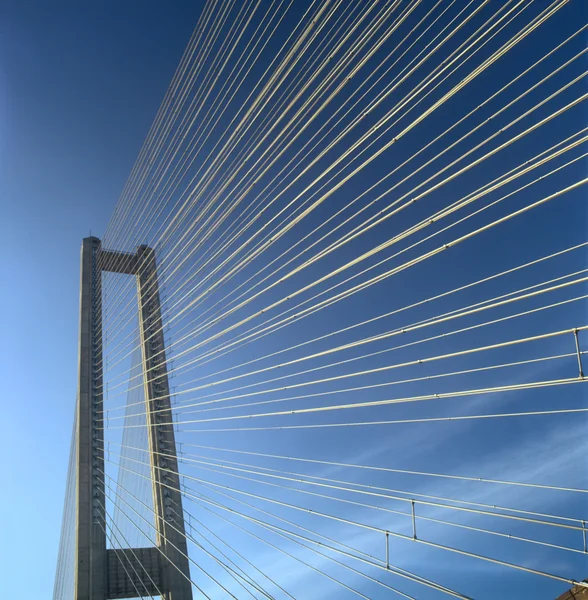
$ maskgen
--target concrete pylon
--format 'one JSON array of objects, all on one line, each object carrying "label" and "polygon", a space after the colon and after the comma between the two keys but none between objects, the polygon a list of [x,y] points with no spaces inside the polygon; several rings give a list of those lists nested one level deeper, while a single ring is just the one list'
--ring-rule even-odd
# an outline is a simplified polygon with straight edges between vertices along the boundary
[{"label": "concrete pylon", "polygon": [[[81,255],[80,316],[77,419],[76,498],[75,600],[105,600],[137,597],[137,589],[148,595],[157,595],[161,591],[165,600],[192,600],[190,577],[172,417],[155,254],[152,248],[143,245],[133,254],[102,250],[99,238],[91,237],[83,239]],[[148,548],[122,549],[106,549],[103,412],[102,399],[102,295],[101,277],[103,270],[136,276],[137,284],[145,397],[156,529],[156,546]]]}]

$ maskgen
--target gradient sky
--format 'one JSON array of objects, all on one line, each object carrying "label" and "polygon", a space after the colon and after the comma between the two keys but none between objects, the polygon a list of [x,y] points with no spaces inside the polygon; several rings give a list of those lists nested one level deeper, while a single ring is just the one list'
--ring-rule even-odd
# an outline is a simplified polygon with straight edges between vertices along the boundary
[{"label": "gradient sky", "polygon": [[[101,237],[200,12],[201,2],[155,2],[103,2],[91,7],[72,2],[43,3],[4,0],[0,12],[0,286],[11,293],[0,296],[2,342],[1,379],[3,383],[1,442],[6,490],[0,501],[6,527],[0,562],[12,576],[4,579],[7,598],[23,598],[22,581],[27,578],[27,599],[51,597],[59,537],[76,384],[80,241],[91,233]],[[446,454],[433,466],[446,471],[467,466],[513,479],[539,480],[558,474],[563,482],[586,487],[585,434],[586,417],[561,420],[561,427],[542,431],[542,440],[514,418],[501,427],[504,444],[495,444],[495,430],[485,422],[441,431],[434,426],[418,428],[429,454],[442,447]],[[523,230],[517,242],[506,249],[494,240],[472,244],[471,254],[462,258],[459,273],[444,273],[446,289],[463,280],[475,280],[478,273],[495,272],[488,248],[495,248],[502,264],[508,265],[512,249],[520,253],[514,265],[537,256],[537,239]],[[575,195],[540,213],[537,231],[543,231],[544,254],[563,248],[561,237],[552,233],[569,227],[569,245],[586,240],[581,202],[583,195]],[[334,459],[343,452],[354,453],[359,462],[383,463],[415,440],[412,428],[386,437],[388,430],[379,432],[386,443],[369,444],[373,431],[356,435],[346,449],[337,445],[340,441],[326,433],[321,439]],[[453,569],[451,584],[487,577],[498,591],[503,588],[488,565],[460,572],[452,561],[437,560],[439,555],[428,551],[407,558],[407,564],[416,569],[427,562],[429,577],[439,580],[445,570]],[[516,581],[521,591],[553,594],[563,586],[520,576]],[[291,451],[317,442],[315,437],[288,433],[281,441]],[[473,412],[491,412],[509,404],[506,400],[489,404],[484,398],[472,404]],[[427,493],[449,494],[449,486],[440,484],[427,489]],[[259,450],[266,451],[273,446],[269,437],[259,436]],[[438,276],[435,265],[419,272],[423,278]],[[574,557],[569,564],[554,565],[552,570],[565,569],[586,559]],[[406,302],[414,290],[406,285],[399,293]],[[584,253],[566,271],[585,266]],[[568,397],[580,404],[582,391],[574,389]],[[575,306],[578,321],[585,319],[585,307]],[[464,448],[476,448],[476,456],[463,456]],[[569,438],[576,440],[571,448],[559,454]],[[261,560],[279,568],[271,554]],[[35,561],[35,578],[29,577],[31,560]],[[512,504],[528,499],[518,492]],[[483,88],[468,93],[485,97]],[[568,219],[565,210],[574,211],[574,219]],[[292,579],[304,575],[291,569]],[[410,458],[418,467],[417,451]],[[539,397],[548,406],[548,393]],[[358,547],[368,543],[357,536]],[[526,335],[522,328],[511,336]],[[573,131],[575,123],[563,122]],[[399,286],[408,281],[398,277]]]},{"label": "gradient sky", "polygon": [[0,298],[2,338],[1,378],[4,383],[0,442],[4,482],[0,510],[5,522],[1,554],[5,596],[16,599],[45,599],[52,595],[76,386],[79,285],[79,251],[82,238],[92,233],[102,234],[149,127],[191,33],[200,11],[200,2],[174,2],[173,10],[165,3],[155,1],[80,3],[71,1],[43,2],[4,0],[0,7],[0,288],[11,291]]}]

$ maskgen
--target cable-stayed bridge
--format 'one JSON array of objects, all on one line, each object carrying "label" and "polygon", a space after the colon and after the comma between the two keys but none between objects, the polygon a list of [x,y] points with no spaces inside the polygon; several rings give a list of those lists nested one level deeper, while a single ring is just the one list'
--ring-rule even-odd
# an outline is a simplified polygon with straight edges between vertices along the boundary
[{"label": "cable-stayed bridge", "polygon": [[196,598],[555,598],[575,586],[574,595],[586,594],[588,494],[586,378],[588,271],[586,68],[587,11],[583,1],[471,0],[343,2],[339,0],[208,0],[103,236],[83,239],[81,259],[79,375],[54,599],[161,598],[180,600]]}]

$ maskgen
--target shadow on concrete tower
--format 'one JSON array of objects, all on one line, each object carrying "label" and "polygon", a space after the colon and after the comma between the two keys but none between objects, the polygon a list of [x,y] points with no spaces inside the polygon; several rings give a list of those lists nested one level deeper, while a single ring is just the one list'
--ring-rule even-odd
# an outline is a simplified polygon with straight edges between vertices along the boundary
[{"label": "shadow on concrete tower", "polygon": [[[90,237],[83,240],[81,255],[81,270],[77,439],[75,600],[102,600],[137,597],[137,590],[147,596],[161,593],[164,600],[192,600],[189,566],[174,436],[155,255],[152,247],[140,246],[135,254],[102,250],[99,238]],[[147,425],[156,534],[156,545],[152,547],[127,549],[106,549],[104,446],[102,399],[102,302],[101,275],[103,271],[127,274],[136,277]]]}]

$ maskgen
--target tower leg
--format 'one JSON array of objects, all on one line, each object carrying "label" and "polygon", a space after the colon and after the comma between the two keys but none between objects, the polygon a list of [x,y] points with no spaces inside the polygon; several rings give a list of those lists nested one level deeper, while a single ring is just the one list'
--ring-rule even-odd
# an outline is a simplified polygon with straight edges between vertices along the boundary
[{"label": "tower leg", "polygon": [[147,421],[153,488],[153,497],[157,523],[157,542],[167,560],[162,559],[162,576],[166,590],[165,600],[192,600],[189,565],[181,496],[176,453],[176,447],[172,416],[158,282],[154,249],[142,245],[137,251],[137,280],[139,304],[139,316],[144,378]]},{"label": "tower leg", "polygon": [[107,579],[105,526],[102,504],[104,500],[104,477],[102,473],[104,466],[102,416],[102,377],[101,373],[102,353],[99,337],[101,333],[101,272],[98,266],[98,254],[100,250],[100,240],[92,237],[83,240],[81,258],[80,320],[79,339],[77,421],[76,493],[77,497],[76,526],[76,539],[75,600],[106,600],[106,585]]}]

